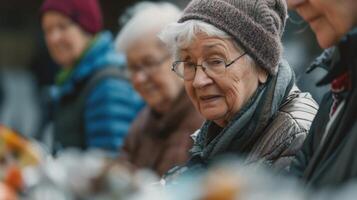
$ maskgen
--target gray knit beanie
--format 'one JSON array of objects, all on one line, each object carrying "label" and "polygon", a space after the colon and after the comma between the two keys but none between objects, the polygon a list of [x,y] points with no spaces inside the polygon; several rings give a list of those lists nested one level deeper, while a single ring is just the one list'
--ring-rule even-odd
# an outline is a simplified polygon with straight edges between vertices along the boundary
[{"label": "gray knit beanie", "polygon": [[270,74],[275,75],[278,70],[278,65],[281,57],[282,51],[281,37],[284,29],[287,16],[287,8],[285,0],[192,0],[185,9],[179,23],[189,20],[201,20],[214,26],[230,35],[257,63],[261,67],[267,70]]}]

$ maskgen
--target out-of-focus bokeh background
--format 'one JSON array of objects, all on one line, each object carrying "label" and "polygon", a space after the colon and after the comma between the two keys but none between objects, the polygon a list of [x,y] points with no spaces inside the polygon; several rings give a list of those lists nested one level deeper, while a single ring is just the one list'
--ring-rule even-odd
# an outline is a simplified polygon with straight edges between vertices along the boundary
[{"label": "out-of-focus bokeh background", "polygon": [[[9,126],[28,136],[38,134],[41,128],[42,121],[46,119],[41,110],[42,104],[41,91],[45,88],[53,83],[53,79],[58,68],[54,62],[50,59],[46,49],[40,24],[39,11],[42,0],[2,0],[0,8],[0,100],[0,122]],[[290,13],[284,36],[285,57],[293,67],[296,73],[298,86],[304,91],[310,92],[317,101],[320,101],[322,95],[326,88],[316,88],[315,83],[325,72],[319,69],[308,75],[304,73],[310,62],[321,52],[311,31],[305,22],[304,22],[294,13]],[[123,13],[125,9],[139,1],[131,0],[100,0],[104,19],[104,26],[116,35],[120,28],[118,21],[118,17]],[[170,0],[182,8],[190,1],[188,0]]]}]

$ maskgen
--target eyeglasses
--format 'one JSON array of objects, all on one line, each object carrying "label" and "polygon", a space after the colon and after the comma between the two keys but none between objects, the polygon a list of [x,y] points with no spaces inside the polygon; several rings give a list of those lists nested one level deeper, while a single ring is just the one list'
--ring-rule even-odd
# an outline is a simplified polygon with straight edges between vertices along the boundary
[{"label": "eyeglasses", "polygon": [[129,76],[133,76],[139,73],[140,72],[145,72],[146,75],[152,74],[153,73],[167,60],[172,56],[168,54],[159,59],[153,59],[149,61],[144,62],[143,64],[137,65],[133,65],[128,68],[128,70]]},{"label": "eyeglasses", "polygon": [[213,58],[204,60],[201,65],[197,65],[193,62],[179,61],[174,62],[172,66],[172,71],[174,71],[177,75],[185,80],[193,80],[195,76],[198,67],[200,66],[204,72],[205,71],[208,75],[215,75],[224,73],[226,68],[230,66],[235,62],[245,55],[246,54],[245,52],[239,56],[232,61],[228,63],[223,59],[221,58]]}]

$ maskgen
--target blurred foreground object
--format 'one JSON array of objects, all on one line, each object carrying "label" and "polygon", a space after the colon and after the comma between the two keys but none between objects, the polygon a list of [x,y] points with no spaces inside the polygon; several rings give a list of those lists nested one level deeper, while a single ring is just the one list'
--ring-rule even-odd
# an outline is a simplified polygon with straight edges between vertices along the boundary
[{"label": "blurred foreground object", "polygon": [[[69,149],[62,152],[55,158],[49,157],[42,159],[39,165],[21,168],[22,190],[15,190],[6,182],[0,182],[0,199],[12,200],[17,198],[33,200],[113,200],[121,199],[134,200],[182,200],[261,200],[277,200],[336,199],[354,199],[356,192],[356,182],[339,189],[334,188],[329,190],[317,191],[306,190],[296,180],[276,175],[270,171],[256,165],[252,165],[248,167],[235,159],[231,159],[227,162],[219,162],[207,170],[199,173],[188,174],[182,177],[174,183],[166,184],[163,180],[159,182],[158,177],[149,171],[133,171],[125,165],[108,158],[104,152],[98,151],[90,151],[82,152],[78,150]],[[19,174],[15,169],[14,174]]]},{"label": "blurred foreground object", "polygon": [[16,194],[6,185],[0,182],[0,199],[3,200],[17,200]]},{"label": "blurred foreground object", "polygon": [[158,178],[150,172],[142,171],[132,172],[125,166],[118,163],[113,164],[113,160],[107,157],[106,153],[102,151],[94,150],[83,152],[73,149],[69,149],[60,153],[57,158],[48,158],[40,167],[27,170],[27,177],[33,180],[25,192],[25,196],[32,200],[53,199],[67,199],[65,200],[84,199],[98,200],[105,199],[129,199],[134,195],[143,190],[152,183],[158,182]]},{"label": "blurred foreground object", "polygon": [[[0,125],[0,158],[2,161],[8,159],[16,159],[19,164],[22,167],[30,165],[35,165],[39,163],[40,159],[40,154],[39,150],[35,147],[35,145],[18,134],[14,131],[2,125]],[[9,158],[10,154],[13,158]]]},{"label": "blurred foreground object", "polygon": [[97,200],[106,199],[128,199],[140,192],[146,190],[146,186],[151,187],[152,183],[158,183],[159,179],[152,172],[146,171],[131,171],[124,164],[116,163],[108,155],[105,151],[95,150],[90,150],[85,152],[75,149],[69,149],[62,151],[55,157],[45,153],[36,142],[25,139],[14,131],[4,126],[0,126],[0,200],[10,200],[22,197],[26,199],[37,200],[49,199],[54,200],[64,200],[87,199]]},{"label": "blurred foreground object", "polygon": [[10,191],[15,191],[20,192],[24,187],[24,182],[21,170],[28,166],[34,166],[39,164],[41,155],[39,149],[35,145],[12,130],[3,125],[0,125],[0,181],[4,181],[0,183],[3,191],[5,191],[1,193],[7,195],[7,197],[1,197],[1,199],[12,199],[12,197],[10,198],[9,195],[11,196]]}]

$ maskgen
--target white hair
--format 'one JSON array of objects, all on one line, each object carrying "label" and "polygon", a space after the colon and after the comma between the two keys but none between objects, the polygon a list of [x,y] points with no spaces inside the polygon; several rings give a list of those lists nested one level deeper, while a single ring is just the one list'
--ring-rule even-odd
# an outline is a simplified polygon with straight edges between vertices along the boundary
[{"label": "white hair", "polygon": [[189,20],[182,23],[172,23],[168,25],[163,29],[159,35],[159,38],[171,49],[173,54],[175,58],[179,58],[178,52],[181,49],[187,48],[195,39],[197,35],[201,33],[210,36],[215,36],[226,39],[232,39],[229,35],[223,31],[222,31],[210,24],[201,21],[195,20]]},{"label": "white hair", "polygon": [[[182,23],[171,23],[168,25],[160,32],[159,37],[170,49],[176,60],[181,58],[179,54],[180,50],[189,47],[196,38],[198,34],[204,34],[210,37],[216,37],[224,39],[228,39],[232,40],[234,46],[241,54],[243,51],[239,44],[235,41],[234,41],[232,37],[225,32],[208,23],[202,21],[196,20],[189,20]],[[245,56],[252,65],[256,65],[253,59],[248,55]]]},{"label": "white hair", "polygon": [[130,15],[124,26],[117,36],[115,42],[116,51],[124,53],[131,44],[136,40],[143,37],[147,34],[153,31],[160,31],[168,24],[177,21],[181,13],[178,7],[170,3],[164,2],[155,3],[151,2],[140,2],[132,7],[127,11],[126,15],[122,16],[119,20],[120,21],[128,15]]}]

